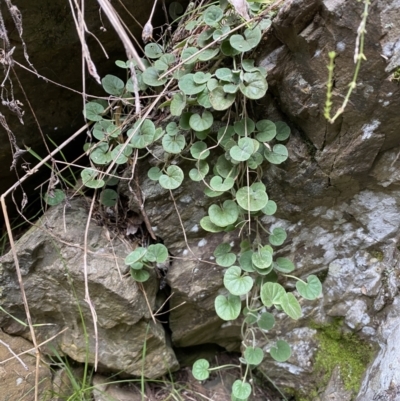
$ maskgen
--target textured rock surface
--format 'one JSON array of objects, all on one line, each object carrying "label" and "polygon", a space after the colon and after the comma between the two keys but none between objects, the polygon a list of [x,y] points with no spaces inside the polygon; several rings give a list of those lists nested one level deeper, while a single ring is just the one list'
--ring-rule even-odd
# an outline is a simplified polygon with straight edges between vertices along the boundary
[{"label": "textured rock surface", "polygon": [[[285,3],[274,22],[272,31],[259,52],[258,62],[267,68],[271,93],[257,111],[263,118],[282,119],[282,112],[292,127],[292,135],[288,142],[289,160],[283,165],[267,167],[264,180],[271,198],[278,202],[278,218],[265,219],[266,226],[279,225],[288,229],[288,239],[278,256],[289,256],[297,266],[296,274],[301,277],[314,273],[324,279],[324,296],[313,302],[303,302],[304,318],[297,322],[276,314],[279,323],[277,330],[268,334],[271,339],[287,339],[293,346],[293,354],[288,363],[277,363],[267,359],[262,367],[278,385],[308,392],[318,386],[320,378],[312,369],[318,350],[317,330],[309,328],[310,322],[327,326],[336,318],[343,319],[343,332],[354,332],[369,343],[376,345],[379,326],[385,321],[389,305],[397,300],[397,233],[400,227],[400,193],[399,189],[400,165],[398,158],[400,87],[389,78],[398,64],[398,39],[400,35],[398,12],[399,2],[394,0],[380,1],[371,5],[365,42],[367,61],[363,63],[357,86],[345,111],[333,125],[327,123],[323,115],[326,93],[328,51],[335,50],[338,54],[335,63],[334,111],[339,107],[352,78],[354,47],[363,7],[361,2],[336,1],[292,0]],[[191,251],[186,248],[177,214],[168,194],[156,189],[145,181],[146,207],[160,237],[165,238],[177,258],[171,265],[167,277],[173,293],[172,306],[185,304],[171,312],[170,318],[173,342],[179,347],[216,341],[232,350],[237,344],[238,326],[224,324],[213,316],[213,299],[222,291],[217,282],[223,271],[210,264],[217,241],[198,227],[198,220],[206,214],[208,204],[196,183],[174,192],[177,208],[181,214]],[[326,391],[320,391],[320,400],[352,396],[336,369]],[[235,233],[224,236],[224,242],[238,241]],[[386,336],[380,344],[385,349]],[[293,289],[293,281],[285,284]]]},{"label": "textured rock surface", "polygon": [[[0,330],[0,361],[2,362],[0,365],[0,401],[6,401],[23,399],[26,400],[34,400],[35,373],[36,371],[36,360],[34,352],[26,353],[20,357],[20,362],[14,356],[32,349],[32,344],[28,341],[20,337],[16,337],[8,335]],[[46,395],[49,396],[52,386],[50,369],[41,361],[38,374],[39,381],[38,392],[39,399],[46,399]],[[7,348],[9,347],[12,352]]]},{"label": "textured rock surface", "polygon": [[[17,244],[17,252],[33,323],[51,323],[51,325],[36,329],[39,343],[65,329],[69,329],[57,337],[51,343],[65,354],[80,362],[85,361],[87,349],[82,326],[82,318],[86,327],[90,341],[88,360],[93,364],[95,348],[92,316],[85,298],[84,257],[83,247],[87,212],[84,201],[74,201],[70,208],[57,207],[50,209],[37,226],[32,228]],[[178,364],[173,351],[166,343],[164,330],[160,324],[154,324],[151,318],[150,311],[156,310],[156,294],[158,290],[158,281],[154,275],[143,285],[143,290],[128,276],[120,277],[118,267],[124,275],[127,271],[124,261],[125,256],[130,252],[129,246],[119,240],[109,241],[103,228],[92,222],[88,234],[87,274],[89,294],[96,311],[99,342],[99,368],[139,376],[141,372],[143,347],[146,341],[146,361],[145,376],[156,377],[177,368]],[[3,308],[15,316],[23,319],[21,298],[12,255],[8,254],[1,259],[1,303]],[[0,318],[0,326],[9,333],[20,334],[24,330],[3,313]],[[142,292],[146,292],[147,303]]]}]

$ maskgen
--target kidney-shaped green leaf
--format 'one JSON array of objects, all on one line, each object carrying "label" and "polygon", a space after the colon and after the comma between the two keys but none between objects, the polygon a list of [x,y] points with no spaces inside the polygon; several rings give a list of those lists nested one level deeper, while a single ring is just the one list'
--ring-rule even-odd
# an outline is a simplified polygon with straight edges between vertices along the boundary
[{"label": "kidney-shaped green leaf", "polygon": [[279,362],[283,362],[289,359],[291,355],[291,350],[289,345],[286,341],[282,340],[278,340],[274,348],[273,346],[270,350],[270,354],[274,360],[278,361]]},{"label": "kidney-shaped green leaf", "polygon": [[247,347],[244,353],[244,357],[247,363],[253,365],[259,365],[262,361],[264,357],[264,354],[262,349],[258,347],[254,347],[250,346],[248,347]]},{"label": "kidney-shaped green leaf", "polygon": [[209,362],[205,359],[198,359],[193,365],[192,369],[192,373],[195,379],[202,381],[202,380],[206,380],[209,376],[209,369],[208,371],[209,366]]},{"label": "kidney-shaped green leaf", "polygon": [[268,201],[268,197],[265,191],[259,189],[255,190],[251,187],[246,186],[239,189],[237,192],[236,196],[238,204],[244,209],[250,211],[257,211],[262,209],[266,205]]},{"label": "kidney-shaped green leaf", "polygon": [[217,315],[223,320],[227,321],[234,320],[239,316],[241,308],[241,304],[240,297],[230,294],[226,297],[223,295],[218,295],[216,298],[214,303]]},{"label": "kidney-shaped green leaf", "polygon": [[302,315],[301,307],[298,301],[295,296],[291,293],[286,293],[285,295],[281,297],[281,302],[280,304],[285,313],[290,317],[295,320],[298,320]]},{"label": "kidney-shaped green leaf", "polygon": [[266,282],[261,288],[260,294],[262,302],[265,306],[270,307],[275,304],[280,304],[283,297],[285,296],[286,292],[284,288],[279,284],[278,283]]},{"label": "kidney-shaped green leaf", "polygon": [[251,289],[253,285],[253,280],[250,276],[242,275],[242,271],[240,267],[236,266],[232,266],[225,272],[223,282],[224,282],[224,286],[228,289],[231,294],[239,296],[247,294]]},{"label": "kidney-shaped green leaf", "polygon": [[307,283],[305,283],[301,281],[297,281],[296,286],[296,287],[298,291],[302,297],[309,300],[313,300],[315,299],[321,294],[322,290],[322,285],[320,281],[317,276],[313,275],[309,275],[307,279]]},{"label": "kidney-shaped green leaf", "polygon": [[180,167],[172,165],[167,168],[166,174],[162,174],[159,179],[159,182],[162,187],[166,189],[170,189],[170,190],[178,188],[181,184],[183,180],[184,176],[183,172]]},{"label": "kidney-shaped green leaf", "polygon": [[239,215],[239,210],[235,202],[231,200],[226,200],[221,207],[214,204],[209,207],[208,212],[211,222],[220,227],[226,227],[230,225],[235,223]]}]

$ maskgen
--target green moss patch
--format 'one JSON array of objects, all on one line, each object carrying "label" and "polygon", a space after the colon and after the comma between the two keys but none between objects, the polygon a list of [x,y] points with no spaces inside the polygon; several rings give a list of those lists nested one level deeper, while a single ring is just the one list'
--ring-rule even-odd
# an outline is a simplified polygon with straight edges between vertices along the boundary
[{"label": "green moss patch", "polygon": [[325,326],[313,326],[318,332],[319,349],[316,356],[314,366],[314,372],[320,375],[320,388],[325,387],[330,379],[332,372],[335,367],[339,367],[342,380],[346,389],[357,393],[360,386],[362,377],[375,352],[371,345],[361,339],[355,333],[343,333],[342,324],[342,320],[336,320],[331,325]]}]

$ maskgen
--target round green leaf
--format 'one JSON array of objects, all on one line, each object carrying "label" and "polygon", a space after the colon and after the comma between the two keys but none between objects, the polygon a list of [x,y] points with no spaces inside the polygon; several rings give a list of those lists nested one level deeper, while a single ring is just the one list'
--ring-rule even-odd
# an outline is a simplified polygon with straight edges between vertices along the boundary
[{"label": "round green leaf", "polygon": [[215,191],[226,191],[230,190],[233,186],[235,182],[234,178],[229,178],[229,177],[224,180],[222,180],[222,178],[218,176],[214,176],[211,180],[210,183],[210,187]]},{"label": "round green leaf", "polygon": [[104,180],[100,179],[96,179],[98,173],[99,172],[90,168],[87,168],[81,171],[81,173],[82,183],[87,187],[96,189],[99,188],[103,187],[105,184]]},{"label": "round green leaf", "polygon": [[84,113],[85,118],[91,121],[100,121],[103,119],[102,114],[104,113],[105,109],[102,105],[97,102],[93,101],[91,102],[90,102],[85,105],[83,115]]},{"label": "round green leaf", "polygon": [[184,148],[186,144],[185,138],[183,134],[179,134],[174,136],[169,135],[165,135],[162,139],[162,145],[165,151],[169,153],[175,154],[179,154]]},{"label": "round green leaf", "polygon": [[221,266],[223,267],[227,267],[231,266],[235,263],[236,259],[236,255],[230,252],[231,248],[229,244],[227,244],[223,243],[218,246],[217,247],[214,252],[214,256],[216,257],[216,263]]},{"label": "round green leaf", "polygon": [[171,122],[167,124],[166,129],[167,134],[171,136],[175,136],[175,135],[179,134],[180,131],[178,126],[175,122]]},{"label": "round green leaf", "polygon": [[248,346],[244,352],[244,357],[247,363],[251,365],[259,365],[262,361],[264,358],[264,354],[262,349],[258,347],[254,347]]},{"label": "round green leaf", "polygon": [[229,152],[231,157],[235,160],[239,162],[245,161],[249,159],[253,153],[254,151],[254,144],[252,139],[247,137],[243,137],[245,138],[240,138],[238,142],[238,145],[232,147]]},{"label": "round green leaf", "polygon": [[237,380],[233,383],[232,390],[232,394],[236,397],[240,399],[247,400],[247,398],[251,395],[252,389],[250,384],[241,380]]},{"label": "round green leaf", "polygon": [[233,74],[231,69],[224,67],[216,70],[215,73],[216,77],[220,80],[230,82],[232,81]]},{"label": "round green leaf", "polygon": [[212,90],[209,94],[209,98],[213,108],[218,111],[225,110],[229,108],[234,102],[237,94],[227,93],[224,91],[223,87],[219,86],[218,86]]},{"label": "round green leaf", "polygon": [[101,192],[100,197],[100,203],[104,205],[105,206],[112,207],[116,205],[118,198],[118,194],[115,190],[109,189],[105,189]]},{"label": "round green leaf", "polygon": [[138,270],[134,269],[130,269],[130,273],[133,279],[138,282],[144,282],[148,280],[150,276],[149,272],[145,270],[142,269]]},{"label": "round green leaf", "polygon": [[61,203],[65,198],[66,197],[64,191],[63,191],[60,189],[55,189],[51,191],[50,191],[43,196],[44,199],[46,203],[50,206],[55,206]]},{"label": "round green leaf", "polygon": [[262,75],[261,73],[257,71],[258,72],[246,73],[243,74],[243,80],[239,86],[240,90],[247,98],[255,100],[255,99],[259,99],[265,96],[268,86],[266,79]]},{"label": "round green leaf", "polygon": [[309,300],[313,300],[315,299],[321,294],[322,290],[322,285],[320,281],[317,276],[313,275],[309,275],[307,279],[307,283],[305,283],[301,281],[297,281],[296,286],[297,289],[300,295],[304,298]]},{"label": "round green leaf", "polygon": [[125,259],[125,264],[127,265],[131,265],[139,261],[144,257],[147,252],[147,249],[142,247],[139,247],[135,249],[135,250],[128,254],[126,258]]},{"label": "round green leaf", "polygon": [[218,6],[210,6],[204,11],[203,15],[203,19],[206,24],[210,26],[214,26],[215,25],[221,20],[223,16],[223,12],[221,8]]},{"label": "round green leaf", "polygon": [[183,172],[180,167],[172,165],[167,168],[166,174],[162,174],[159,179],[159,182],[162,187],[166,189],[170,189],[170,190],[178,188],[181,184],[183,180],[184,176]]},{"label": "round green leaf", "polygon": [[90,152],[90,159],[96,164],[101,165],[105,165],[111,162],[112,158],[111,154],[109,151],[108,145],[105,143],[98,143],[94,149]]},{"label": "round green leaf", "polygon": [[217,296],[214,303],[216,312],[219,317],[223,320],[227,321],[231,320],[235,320],[239,316],[241,308],[241,304],[240,297],[229,294],[227,297],[220,295]]},{"label": "round green leaf", "polygon": [[256,128],[258,132],[256,135],[257,140],[261,142],[268,142],[272,140],[276,135],[276,126],[272,121],[268,120],[261,120],[256,123]]},{"label": "round green leaf", "polygon": [[290,135],[290,128],[285,122],[279,121],[275,123],[276,127],[277,134],[276,137],[277,140],[282,141],[287,140]]},{"label": "round green leaf", "polygon": [[112,159],[114,160],[116,164],[125,164],[128,160],[129,157],[132,153],[132,147],[130,146],[126,146],[123,144],[119,144],[112,150],[111,155]]},{"label": "round green leaf", "polygon": [[200,224],[201,226],[205,231],[212,232],[214,233],[223,231],[223,228],[218,226],[211,222],[209,216],[205,216],[200,220]]},{"label": "round green leaf", "polygon": [[271,200],[268,200],[268,201],[264,208],[262,208],[262,212],[267,215],[271,215],[275,214],[276,210],[277,210],[277,206],[275,202]]},{"label": "round green leaf", "polygon": [[228,289],[231,294],[239,296],[247,294],[251,289],[253,285],[253,280],[250,276],[242,275],[242,271],[240,267],[236,266],[232,266],[225,272],[223,282],[224,280],[224,286]]},{"label": "round green leaf", "polygon": [[284,362],[288,360],[290,358],[291,354],[291,350],[289,345],[286,341],[280,340],[279,339],[276,343],[275,347],[270,348],[270,354],[273,359],[279,362]]},{"label": "round green leaf", "polygon": [[257,322],[258,325],[260,329],[265,330],[270,330],[274,327],[275,323],[275,320],[274,315],[268,312],[263,312],[260,316]]},{"label": "round green leaf", "polygon": [[[293,263],[290,259],[283,257],[279,257],[276,260],[275,264],[274,262],[274,269],[283,273],[287,273],[285,274],[292,272],[295,268],[294,264]],[[302,282],[297,282],[300,283]]]},{"label": "round green leaf", "polygon": [[125,85],[123,81],[119,78],[113,75],[106,75],[101,81],[104,89],[107,93],[112,95],[119,96],[123,93]]},{"label": "round green leaf", "polygon": [[126,69],[129,68],[126,63],[125,61],[120,60],[116,60],[115,63],[118,67]]},{"label": "round green leaf", "polygon": [[260,269],[265,269],[271,266],[272,262],[272,252],[271,252],[265,247],[264,247],[253,253],[252,257],[252,261],[254,265]]},{"label": "round green leaf", "polygon": [[207,150],[207,145],[205,142],[199,141],[200,142],[196,142],[191,146],[190,151],[191,154],[193,158],[202,160],[207,158],[209,156],[210,152],[211,151]]},{"label": "round green leaf", "polygon": [[171,102],[170,109],[171,115],[176,116],[180,116],[182,113],[186,106],[186,95],[183,93],[178,93],[174,94],[174,95]]},{"label": "round green leaf", "polygon": [[162,175],[162,171],[157,167],[151,167],[148,172],[148,176],[151,180],[156,181],[158,181],[161,175]]},{"label": "round green leaf", "polygon": [[259,190],[255,190],[251,187],[246,186],[239,189],[236,194],[236,199],[238,204],[244,209],[250,211],[257,211],[262,209],[266,205],[268,201],[268,197],[265,191]]},{"label": "round green leaf", "polygon": [[144,49],[147,57],[152,59],[156,59],[160,58],[163,54],[163,50],[161,46],[156,43],[152,42],[147,44]]},{"label": "round green leaf", "polygon": [[285,313],[290,317],[295,320],[298,320],[302,315],[301,307],[298,301],[295,296],[291,293],[286,293],[285,295],[281,297],[281,301],[280,305]]},{"label": "round green leaf", "polygon": [[255,28],[251,29],[247,28],[245,31],[243,36],[239,34],[235,34],[230,37],[230,44],[233,48],[242,53],[246,52],[256,47],[259,43],[261,39],[262,34],[260,28],[256,26]]},{"label": "round green leaf", "polygon": [[283,297],[285,296],[286,292],[284,288],[279,284],[277,283],[268,282],[262,285],[261,289],[260,294],[262,302],[265,306],[270,307],[274,304],[280,304]]},{"label": "round green leaf", "polygon": [[189,173],[189,177],[194,181],[202,181],[208,173],[209,171],[209,166],[207,162],[200,160],[202,161],[196,162],[196,168],[191,169]]},{"label": "round green leaf", "polygon": [[252,133],[254,132],[256,126],[253,120],[249,118],[245,118],[241,120],[234,123],[234,129],[237,134],[241,136],[248,136]]},{"label": "round green leaf", "polygon": [[146,260],[150,262],[162,263],[165,262],[168,258],[168,249],[162,244],[153,244],[148,247],[147,252],[145,256]]},{"label": "round green leaf", "polygon": [[209,366],[209,362],[205,359],[198,359],[193,365],[192,369],[192,373],[195,379],[200,380],[200,381],[208,379],[209,375],[209,371],[208,370]]},{"label": "round green leaf", "polygon": [[239,216],[239,210],[235,202],[231,200],[226,200],[221,207],[214,204],[209,207],[208,212],[211,222],[216,225],[220,227],[226,227],[230,225],[235,223]]},{"label": "round green leaf", "polygon": [[270,163],[275,164],[280,164],[285,161],[288,157],[288,153],[287,148],[283,145],[279,144],[274,145],[272,152],[268,149],[265,149],[264,154],[265,157]]},{"label": "round green leaf", "polygon": [[274,228],[272,232],[269,236],[269,242],[274,246],[279,246],[283,244],[287,237],[286,231],[284,229],[280,228]]},{"label": "round green leaf", "polygon": [[161,72],[155,68],[153,67],[149,67],[143,72],[142,77],[143,82],[148,85],[154,87],[160,86],[164,85],[167,81],[167,78],[159,79],[160,75],[161,77]]},{"label": "round green leaf", "polygon": [[189,73],[185,75],[179,80],[178,85],[181,91],[187,95],[194,95],[199,93],[202,92],[206,85],[205,83],[201,84],[197,84],[194,80],[194,74]]},{"label": "round green leaf", "polygon": [[192,129],[196,131],[202,131],[206,130],[212,126],[213,120],[213,115],[209,111],[205,110],[201,116],[198,113],[194,114],[190,117],[189,124]]},{"label": "round green leaf", "polygon": [[194,82],[198,84],[203,84],[207,82],[211,77],[211,74],[209,73],[205,73],[201,71],[199,71],[195,73],[193,77]]}]

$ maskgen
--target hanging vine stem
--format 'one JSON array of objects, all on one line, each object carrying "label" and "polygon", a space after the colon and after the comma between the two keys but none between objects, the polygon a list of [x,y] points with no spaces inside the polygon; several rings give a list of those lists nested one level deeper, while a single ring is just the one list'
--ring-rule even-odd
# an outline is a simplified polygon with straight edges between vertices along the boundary
[{"label": "hanging vine stem", "polygon": [[324,112],[324,116],[330,123],[334,123],[337,118],[343,113],[349,101],[351,95],[357,84],[357,80],[362,61],[367,59],[364,53],[364,45],[366,29],[366,25],[370,4],[370,0],[364,0],[364,10],[362,15],[362,19],[358,28],[354,56],[354,63],[356,64],[352,81],[350,82],[348,91],[341,105],[333,117],[331,115],[331,111],[333,103],[332,100],[333,78],[335,65],[334,61],[336,57],[336,53],[333,51],[329,52],[329,60],[328,71],[329,71],[327,87],[327,93]]}]

